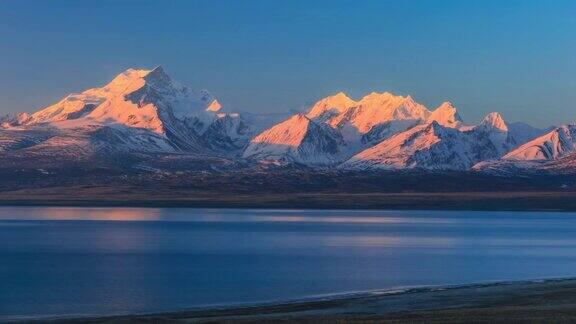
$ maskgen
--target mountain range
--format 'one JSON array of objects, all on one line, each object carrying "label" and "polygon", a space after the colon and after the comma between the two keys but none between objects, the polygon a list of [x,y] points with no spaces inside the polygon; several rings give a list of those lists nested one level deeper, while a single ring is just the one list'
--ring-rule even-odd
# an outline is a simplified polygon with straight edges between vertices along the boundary
[{"label": "mountain range", "polygon": [[564,173],[576,171],[576,126],[570,125],[540,129],[524,123],[507,123],[498,112],[490,112],[476,125],[464,121],[452,103],[446,101],[434,109],[429,109],[408,96],[372,92],[359,100],[351,99],[343,92],[321,99],[306,111],[289,113],[257,114],[230,110],[205,90],[193,90],[172,80],[160,66],[151,70],[128,69],[103,86],[68,95],[56,103],[32,113],[9,114],[0,118],[0,168],[26,169],[31,168],[46,170],[81,165],[94,168],[116,167],[145,169],[157,172],[174,169],[191,170],[199,168],[214,170],[231,170],[242,168],[294,167],[327,170],[352,170],[356,171],[393,170],[464,171],[504,175],[519,171]]}]

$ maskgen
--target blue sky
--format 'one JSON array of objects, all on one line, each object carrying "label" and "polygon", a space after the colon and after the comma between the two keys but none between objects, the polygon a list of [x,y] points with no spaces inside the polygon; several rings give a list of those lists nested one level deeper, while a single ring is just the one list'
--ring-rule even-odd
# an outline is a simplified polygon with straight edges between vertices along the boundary
[{"label": "blue sky", "polygon": [[196,88],[206,88],[227,104],[248,111],[281,111],[300,108],[324,96],[343,90],[355,99],[371,91],[386,91],[411,96],[432,108],[446,100],[453,101],[466,121],[475,122],[490,111],[501,111],[507,120],[528,122],[540,126],[570,122],[576,118],[576,18],[576,1],[489,1],[408,0],[404,1],[298,1],[219,1],[62,1],[2,0],[0,5],[0,112],[33,111],[58,100],[68,93],[103,84],[128,67],[150,68],[160,64],[176,80]]}]

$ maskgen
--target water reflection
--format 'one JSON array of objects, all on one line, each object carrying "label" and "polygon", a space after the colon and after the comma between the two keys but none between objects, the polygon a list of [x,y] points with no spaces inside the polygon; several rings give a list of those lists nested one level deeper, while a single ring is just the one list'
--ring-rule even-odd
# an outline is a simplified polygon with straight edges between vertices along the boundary
[{"label": "water reflection", "polygon": [[332,236],[325,239],[325,245],[330,246],[359,247],[418,247],[427,248],[448,247],[456,244],[457,240],[453,238],[443,237],[405,237],[383,236]]},{"label": "water reflection", "polygon": [[0,210],[0,219],[23,220],[83,220],[106,221],[148,221],[159,220],[161,217],[161,210],[153,208],[87,208],[65,207],[2,207]]},{"label": "water reflection", "polygon": [[3,315],[140,312],[166,311],[205,305],[253,302],[300,298],[313,295],[383,289],[405,286],[454,284],[494,280],[507,280],[572,276],[576,267],[576,213],[520,213],[396,211],[253,210],[165,208],[0,208],[0,322]]},{"label": "water reflection", "polygon": [[[404,217],[405,218],[395,217],[373,217],[351,216],[327,217],[293,216],[252,216],[248,219],[243,220],[262,222],[283,222],[288,223],[288,222],[311,223],[337,223],[360,224],[389,224],[412,223],[428,223],[445,224],[454,223],[451,220],[438,218],[425,218],[427,219]],[[242,220],[237,218],[229,218],[225,219],[221,219],[220,221],[237,221]]]},{"label": "water reflection", "polygon": [[326,223],[359,224],[387,224],[420,223],[449,224],[455,221],[450,219],[439,217],[399,217],[394,215],[395,212],[378,212],[372,211],[373,216],[366,216],[359,212],[350,212],[342,213],[338,211],[304,211],[270,210],[263,216],[261,210],[227,210],[175,208],[171,209],[151,208],[107,208],[45,207],[1,207],[0,212],[0,219],[9,220],[80,220],[109,221],[155,221],[159,220],[172,221],[211,222],[259,222],[282,223]]}]

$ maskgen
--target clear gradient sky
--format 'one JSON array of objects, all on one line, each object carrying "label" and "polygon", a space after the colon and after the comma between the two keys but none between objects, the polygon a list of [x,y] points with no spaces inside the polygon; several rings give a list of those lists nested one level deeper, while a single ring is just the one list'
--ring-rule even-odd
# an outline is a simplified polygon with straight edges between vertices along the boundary
[{"label": "clear gradient sky", "polygon": [[371,91],[387,91],[412,97],[432,108],[446,100],[452,101],[459,109],[466,122],[477,122],[486,112],[499,111],[510,121],[527,121],[538,126],[570,122],[576,119],[576,1],[485,0],[481,1],[416,0],[394,1],[233,0],[173,1],[114,1],[0,0],[0,113],[12,111],[33,111],[56,101],[68,93],[103,84],[128,67],[150,68],[161,64],[174,79],[193,87],[208,89],[226,104],[248,111],[281,111],[297,109],[324,96],[343,90],[355,99]]}]

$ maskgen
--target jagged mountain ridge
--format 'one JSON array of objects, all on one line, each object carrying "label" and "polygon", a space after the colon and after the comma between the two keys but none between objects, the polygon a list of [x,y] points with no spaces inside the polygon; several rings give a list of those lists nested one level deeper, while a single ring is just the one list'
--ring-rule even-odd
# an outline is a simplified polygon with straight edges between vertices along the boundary
[{"label": "jagged mountain ridge", "polygon": [[566,156],[572,153],[576,152],[576,125],[565,125],[556,128],[547,133],[532,140],[524,144],[510,152],[503,157],[504,160],[519,161],[548,161],[558,159]]},{"label": "jagged mountain ridge", "polygon": [[572,173],[576,171],[576,125],[562,125],[517,147],[506,154],[499,161],[489,161],[480,163],[474,167],[475,170],[493,173],[507,173],[511,170],[521,170],[525,171],[544,170],[559,173]]},{"label": "jagged mountain ridge", "polygon": [[[307,164],[325,164],[329,161],[343,169],[393,169],[416,168],[443,170],[467,170],[477,163],[486,160],[497,159],[518,145],[519,141],[515,139],[513,133],[500,114],[491,112],[477,125],[466,125],[452,103],[445,102],[433,110],[429,110],[423,105],[417,103],[409,96],[396,96],[389,93],[371,93],[356,102],[341,92],[322,99],[312,106],[306,115],[314,124],[326,126],[339,133],[343,141],[339,147],[338,154],[334,154],[327,160],[320,155],[317,161],[308,159]],[[252,141],[245,155],[264,161],[294,160],[293,154],[287,150],[274,150],[283,145],[279,132],[293,132],[296,127],[277,128],[273,127],[260,134],[264,135]],[[298,148],[298,144],[286,142],[285,146]],[[421,131],[424,129],[433,130],[432,134]],[[322,147],[317,147],[316,151],[322,151]]]},{"label": "jagged mountain ridge", "polygon": [[[2,122],[3,127],[12,131],[44,133],[59,137],[63,146],[70,142],[85,146],[82,150],[86,152],[109,151],[132,152],[173,153],[232,154],[243,148],[255,132],[244,122],[239,114],[226,112],[215,98],[206,90],[194,91],[172,80],[161,67],[150,70],[129,69],[120,74],[103,87],[90,89],[77,94],[70,94],[57,103],[31,114],[23,114],[5,117]],[[75,138],[84,140],[75,142]]]},{"label": "jagged mountain ridge", "polygon": [[172,80],[160,66],[152,70],[128,69],[104,86],[69,95],[58,102],[31,114],[21,113],[0,118],[0,154],[7,159],[26,156],[43,157],[64,156],[71,159],[95,155],[102,157],[127,153],[195,155],[209,157],[224,157],[232,161],[241,160],[256,164],[271,162],[283,164],[295,163],[313,167],[337,167],[347,169],[396,169],[415,168],[439,170],[467,170],[476,165],[501,159],[508,160],[514,149],[536,135],[541,135],[542,131],[522,123],[507,124],[498,113],[490,113],[477,125],[467,125],[451,102],[444,102],[432,111],[409,96],[372,92],[356,101],[342,92],[320,100],[306,112],[293,114],[261,114],[228,112],[207,90],[194,91]]},{"label": "jagged mountain ridge", "polygon": [[457,129],[440,125],[437,121],[433,121],[426,124],[419,125],[408,130],[397,134],[383,141],[376,145],[357,154],[340,166],[344,169],[395,169],[418,168],[437,170],[467,170],[480,160],[499,158],[499,151],[484,130],[480,132],[475,128],[464,132]]},{"label": "jagged mountain ridge", "polygon": [[296,114],[288,119],[272,127],[253,138],[248,146],[243,153],[243,157],[258,160],[265,160],[284,161],[315,165],[323,165],[332,164],[341,160],[346,148],[346,144],[341,136],[337,131],[322,123],[317,123],[306,116],[302,114]]},{"label": "jagged mountain ridge", "polygon": [[[310,107],[305,116],[314,124],[326,126],[324,132],[329,132],[327,126],[340,135],[337,153],[331,153],[329,160],[321,154],[318,161],[307,161],[312,164],[325,164],[329,161],[333,164],[341,163],[356,153],[392,136],[400,132],[408,130],[420,124],[436,121],[449,127],[457,127],[463,124],[461,119],[456,110],[451,104],[446,102],[433,111],[428,110],[425,106],[414,101],[412,97],[397,96],[388,92],[380,93],[373,92],[356,101],[350,98],[342,92],[322,99]],[[260,134],[268,134],[252,141],[244,155],[244,156],[257,157],[261,160],[294,160],[293,152],[284,150],[284,154],[273,148],[280,145],[277,139],[272,140],[271,132],[278,132],[278,129],[271,128]],[[320,152],[325,150],[319,146],[316,151]],[[288,146],[294,146],[294,143],[284,143]]]}]

